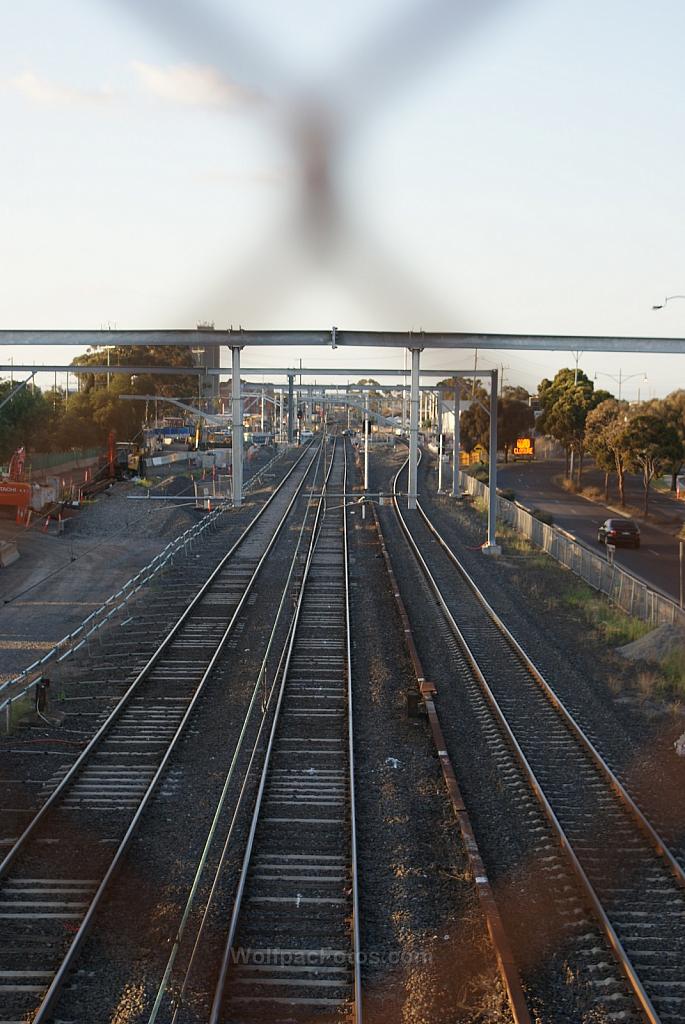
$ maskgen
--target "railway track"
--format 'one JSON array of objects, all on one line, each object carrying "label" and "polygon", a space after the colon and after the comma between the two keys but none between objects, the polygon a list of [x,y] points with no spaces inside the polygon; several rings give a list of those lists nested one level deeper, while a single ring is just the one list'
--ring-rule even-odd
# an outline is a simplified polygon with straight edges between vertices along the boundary
[{"label": "railway track", "polygon": [[505,741],[515,757],[573,871],[585,904],[590,907],[612,950],[643,1017],[655,1024],[685,1020],[685,873],[678,862],[538,670],[489,605],[420,504],[415,514],[402,509],[396,495],[402,468],[393,480],[395,512],[408,544],[438,602],[459,650],[471,672],[470,692],[496,724],[491,742]]},{"label": "railway track", "polygon": [[49,1017],[102,899],[147,806],[161,782],[173,751],[188,729],[194,709],[237,624],[256,581],[311,472],[316,472],[320,451],[307,449],[223,558],[156,648],[112,711],[0,863],[0,1021],[46,1021]]},{"label": "railway track", "polygon": [[361,1021],[355,822],[346,513],[347,450],[343,438],[335,443],[324,495],[320,502],[288,647],[246,847],[227,933],[224,955],[210,1017],[211,1024],[257,1021],[262,1022]]}]

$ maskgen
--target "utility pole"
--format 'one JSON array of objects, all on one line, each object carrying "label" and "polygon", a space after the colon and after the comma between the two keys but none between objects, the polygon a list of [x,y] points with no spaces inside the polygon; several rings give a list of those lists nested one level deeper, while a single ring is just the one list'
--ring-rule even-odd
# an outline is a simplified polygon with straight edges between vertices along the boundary
[{"label": "utility pole", "polygon": [[475,398],[476,380],[477,371],[478,353],[477,347],[474,351],[474,372],[472,390],[472,400],[476,399]]}]

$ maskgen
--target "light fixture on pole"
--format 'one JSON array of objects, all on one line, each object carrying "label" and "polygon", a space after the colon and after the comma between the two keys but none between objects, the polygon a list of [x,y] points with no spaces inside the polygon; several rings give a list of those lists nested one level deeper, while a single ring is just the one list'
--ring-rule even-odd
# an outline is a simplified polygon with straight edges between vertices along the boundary
[{"label": "light fixture on pole", "polygon": [[612,374],[608,374],[601,370],[595,370],[595,381],[599,375],[599,377],[608,377],[618,385],[618,401],[620,401],[620,394],[626,381],[633,380],[634,377],[641,377],[644,382],[648,379],[643,370],[636,374],[630,374],[625,378],[622,370],[618,370],[618,376],[616,377]]},{"label": "light fixture on pole", "polygon": [[670,296],[666,296],[662,304],[656,304],[652,305],[652,310],[659,310],[665,307],[669,301],[677,299],[685,299],[685,295],[674,295]]}]

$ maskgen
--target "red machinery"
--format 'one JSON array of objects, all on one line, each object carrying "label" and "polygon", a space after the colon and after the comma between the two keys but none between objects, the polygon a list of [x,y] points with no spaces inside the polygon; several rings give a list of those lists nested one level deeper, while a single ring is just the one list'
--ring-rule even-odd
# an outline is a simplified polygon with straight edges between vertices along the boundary
[{"label": "red machinery", "polygon": [[0,479],[0,506],[15,506],[17,510],[17,523],[22,520],[31,502],[32,492],[30,483],[23,481],[26,454],[23,446],[13,453],[9,466],[8,476]]}]

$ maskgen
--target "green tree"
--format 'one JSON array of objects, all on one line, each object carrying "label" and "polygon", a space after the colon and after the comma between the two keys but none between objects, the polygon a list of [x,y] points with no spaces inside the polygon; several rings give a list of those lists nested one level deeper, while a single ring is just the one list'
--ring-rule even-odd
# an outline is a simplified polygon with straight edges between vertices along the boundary
[{"label": "green tree", "polygon": [[498,401],[498,447],[503,450],[505,464],[508,460],[509,449],[514,446],[518,438],[530,434],[534,426],[534,416],[532,410],[526,402],[505,396]]},{"label": "green tree", "polygon": [[[92,349],[72,360],[72,365],[84,366],[93,365],[105,365],[109,361],[111,366],[167,367],[179,369],[193,366],[193,354],[188,346],[111,346]],[[139,374],[136,379],[145,383],[145,393],[156,394],[160,396],[175,397],[193,396],[197,394],[197,379],[195,375],[168,376]],[[104,388],[107,384],[107,372],[99,374],[81,374],[81,389],[87,390]],[[122,374],[110,374],[110,386],[117,380],[131,381],[132,377]]]},{"label": "green tree", "polygon": [[[474,384],[473,380],[459,377],[449,377],[438,382],[437,387],[443,389],[443,399],[447,402],[454,402],[455,385],[458,381],[462,400],[467,400],[472,394]],[[486,394],[480,385],[476,383],[476,387],[479,393]]]},{"label": "green tree", "polygon": [[625,505],[625,473],[626,445],[625,438],[628,416],[628,402],[619,402],[614,399],[605,399],[587,414],[585,428],[585,445],[597,465],[605,474],[605,501],[609,501],[609,476],[612,471],[616,472],[618,490],[621,506]]},{"label": "green tree", "polygon": [[24,446],[27,450],[35,450],[41,446],[41,441],[50,436],[49,426],[52,409],[38,388],[29,384],[18,391],[16,382],[2,381],[0,385],[0,402],[14,391],[13,395],[0,410],[0,458],[4,462],[8,461],[16,447]]},{"label": "green tree", "polygon": [[685,458],[685,389],[680,389],[671,393],[664,399],[658,402],[656,412],[671,426],[676,430],[681,441],[681,450],[673,452],[675,456],[667,468],[671,476],[671,490],[675,491],[677,487],[677,478],[682,469]]},{"label": "green tree", "polygon": [[479,444],[489,451],[489,397],[484,388],[478,385],[473,399],[469,408],[462,413],[460,419],[460,434],[462,447],[469,453]]},{"label": "green tree", "polygon": [[510,385],[506,385],[502,388],[501,397],[515,400],[520,402],[529,403],[530,395],[526,388],[520,386]]},{"label": "green tree", "polygon": [[644,515],[648,516],[650,484],[654,477],[679,457],[682,461],[682,442],[676,428],[659,416],[649,412],[641,412],[630,418],[625,435],[627,459],[628,466],[634,471],[641,473],[644,487]]},{"label": "green tree", "polygon": [[603,401],[612,397],[609,392],[602,390],[595,391],[593,383],[583,371],[564,368],[557,373],[552,381],[544,378],[539,387],[539,395],[542,411],[537,423],[538,431],[553,436],[563,445],[566,456],[565,474],[567,478],[573,475],[573,462],[578,455],[578,485],[581,481],[585,446],[584,447],[585,424],[588,413]]}]

